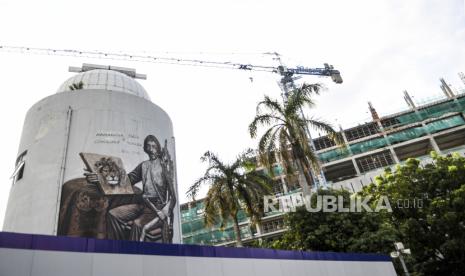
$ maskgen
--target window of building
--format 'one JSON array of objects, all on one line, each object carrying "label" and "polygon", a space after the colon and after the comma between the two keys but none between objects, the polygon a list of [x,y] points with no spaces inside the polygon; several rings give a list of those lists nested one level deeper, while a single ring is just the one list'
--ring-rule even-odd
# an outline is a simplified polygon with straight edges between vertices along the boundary
[{"label": "window of building", "polygon": [[379,168],[385,167],[394,164],[392,156],[390,152],[388,151],[385,151],[366,156],[356,159],[356,161],[361,173],[362,173]]},{"label": "window of building", "polygon": [[344,131],[345,135],[346,135],[347,141],[351,141],[376,134],[380,132],[380,130],[377,124],[378,123],[372,122],[374,123],[369,123],[352,128]]},{"label": "window of building", "polygon": [[281,219],[277,219],[269,221],[263,222],[262,225],[262,229],[263,233],[268,233],[273,232],[284,229],[284,221],[281,217]]},{"label": "window of building", "polygon": [[299,176],[297,175],[288,175],[286,178],[286,183],[288,192],[291,192],[296,190],[300,188],[299,180]]},{"label": "window of building", "polygon": [[250,238],[252,237],[252,233],[250,227],[251,226],[245,225],[240,227],[241,238],[246,239],[246,238]]},{"label": "window of building", "polygon": [[282,180],[278,179],[274,181],[273,182],[272,190],[273,194],[277,195],[278,194],[283,194],[284,192],[283,186],[281,181]]},{"label": "window of building", "polygon": [[328,136],[322,136],[324,137],[317,138],[313,140],[315,147],[316,150],[319,150],[331,147],[336,145],[336,143],[332,140],[327,137]]},{"label": "window of building", "polygon": [[11,177],[13,180],[13,184],[15,184],[15,183],[23,178],[24,169],[25,165],[25,157],[27,153],[27,150],[26,150],[17,157],[15,165],[15,169]]}]

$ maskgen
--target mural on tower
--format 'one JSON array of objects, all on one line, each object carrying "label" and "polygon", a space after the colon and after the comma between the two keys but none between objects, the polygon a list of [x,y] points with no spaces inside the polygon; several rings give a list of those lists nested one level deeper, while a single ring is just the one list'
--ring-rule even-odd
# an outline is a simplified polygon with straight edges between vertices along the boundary
[{"label": "mural on tower", "polygon": [[[168,149],[167,140],[164,141],[163,148],[155,135],[147,135],[143,142],[143,149],[148,158],[140,163],[130,172],[126,173],[123,162],[119,157],[92,153],[83,153],[79,154],[85,166],[84,177],[71,179],[64,184],[62,188],[61,205],[59,218],[58,235],[126,240],[173,243],[173,225],[174,215],[173,211],[176,205],[175,179],[174,164]],[[134,186],[139,183],[142,188]]]}]

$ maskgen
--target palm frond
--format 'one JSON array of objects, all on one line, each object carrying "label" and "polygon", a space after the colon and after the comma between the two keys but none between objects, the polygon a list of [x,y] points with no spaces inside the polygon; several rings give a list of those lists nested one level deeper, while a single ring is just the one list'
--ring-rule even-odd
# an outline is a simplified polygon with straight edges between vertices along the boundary
[{"label": "palm frond", "polygon": [[269,114],[264,114],[260,115],[257,115],[252,122],[253,123],[250,123],[248,128],[250,136],[253,138],[255,138],[257,134],[257,130],[258,126],[268,126],[274,123],[279,123],[277,122],[285,123],[283,119],[273,115]]},{"label": "palm frond", "polygon": [[221,227],[223,227],[223,223],[227,218],[231,216],[231,207],[227,198],[227,193],[225,193],[224,184],[224,179],[216,182],[214,186],[213,184],[210,188],[205,199],[204,205],[205,203],[204,221],[207,226],[213,226],[217,224],[219,218],[221,221]]},{"label": "palm frond", "polygon": [[208,162],[209,166],[212,167],[218,168],[219,170],[223,170],[225,167],[224,163],[222,162],[216,154],[210,151],[208,151],[204,153],[205,154],[201,157],[201,161],[204,162]]},{"label": "palm frond", "polygon": [[329,138],[335,142],[336,144],[340,145],[344,143],[342,135],[338,132],[328,123],[323,120],[319,119],[308,119],[303,122],[305,123],[315,130],[320,131],[321,131],[327,134]]},{"label": "palm frond", "polygon": [[262,163],[268,170],[271,176],[274,176],[274,173],[272,169],[272,166],[274,162],[270,162],[273,160],[276,160],[275,156],[277,153],[277,135],[283,126],[278,126],[277,128],[270,131],[270,134],[267,141],[264,140],[265,136],[265,135],[260,139],[259,146],[260,160]]},{"label": "palm frond", "polygon": [[187,196],[193,200],[195,200],[195,198],[200,188],[203,184],[207,184],[215,182],[214,181],[219,179],[219,176],[209,174],[208,170],[207,173],[203,176],[196,180],[188,189],[186,193]]},{"label": "palm frond", "polygon": [[268,129],[262,136],[259,141],[258,149],[260,152],[264,152],[266,147],[271,143],[275,143],[276,139],[276,133],[284,126],[280,124],[281,125],[275,125]]},{"label": "palm frond", "polygon": [[322,83],[318,83],[312,84],[304,83],[300,86],[299,90],[303,91],[305,94],[310,96],[310,95],[314,94],[319,95],[321,91],[326,90],[326,88]]},{"label": "palm frond", "polygon": [[265,95],[264,98],[265,99],[257,104],[256,112],[257,114],[261,114],[262,108],[265,107],[269,110],[271,114],[275,114],[277,113],[282,115],[283,114],[285,109],[284,106],[279,103],[279,101],[270,98],[269,96]]},{"label": "palm frond", "polygon": [[314,108],[315,104],[312,97],[314,94],[319,95],[321,91],[325,89],[322,84],[310,84],[304,83],[301,87],[294,90],[289,94],[288,101],[286,106],[285,111],[288,116],[298,113],[302,108],[306,106],[310,108]]}]

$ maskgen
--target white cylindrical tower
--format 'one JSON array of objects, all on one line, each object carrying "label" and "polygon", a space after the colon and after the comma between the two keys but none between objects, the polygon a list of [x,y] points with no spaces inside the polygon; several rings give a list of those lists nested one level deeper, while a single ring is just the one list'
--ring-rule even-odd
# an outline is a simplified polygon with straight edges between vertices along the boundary
[{"label": "white cylindrical tower", "polygon": [[134,78],[146,77],[138,74],[132,69],[84,64],[82,68],[69,68],[75,72],[80,72],[63,83],[57,93],[38,102],[27,113],[19,148],[13,184],[11,188],[3,230],[15,232],[147,241],[181,243],[180,222],[175,165],[175,145],[171,120],[166,112],[151,102],[145,90]]}]

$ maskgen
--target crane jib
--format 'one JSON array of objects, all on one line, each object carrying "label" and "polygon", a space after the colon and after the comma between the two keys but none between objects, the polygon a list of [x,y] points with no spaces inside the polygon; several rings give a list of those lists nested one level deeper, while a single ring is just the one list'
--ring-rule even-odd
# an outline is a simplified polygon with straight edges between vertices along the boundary
[{"label": "crane jib", "polygon": [[[190,66],[195,66],[212,67],[228,69],[235,69],[253,71],[262,71],[276,73],[289,77],[295,74],[325,76],[330,77],[334,82],[339,84],[343,82],[340,72],[331,65],[325,63],[323,68],[311,68],[300,66],[295,67],[297,68],[288,68],[282,65],[277,67],[238,63],[233,63],[229,61],[213,61],[194,59],[187,59],[172,57],[158,56],[142,55],[123,53],[113,53],[97,51],[88,51],[69,49],[35,48],[31,47],[13,46],[0,45],[0,51],[38,54],[47,55],[55,55],[85,57],[101,59],[106,59],[125,60],[135,62],[145,62],[171,64]],[[278,55],[277,53],[273,53],[274,55]]]},{"label": "crane jib", "polygon": [[288,68],[287,71],[294,74],[299,74],[318,75],[323,75],[327,76],[331,75],[331,71],[333,70],[329,70],[325,68],[299,68],[295,69],[291,68]]}]

